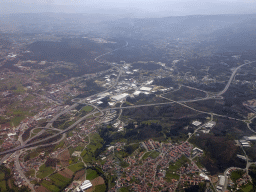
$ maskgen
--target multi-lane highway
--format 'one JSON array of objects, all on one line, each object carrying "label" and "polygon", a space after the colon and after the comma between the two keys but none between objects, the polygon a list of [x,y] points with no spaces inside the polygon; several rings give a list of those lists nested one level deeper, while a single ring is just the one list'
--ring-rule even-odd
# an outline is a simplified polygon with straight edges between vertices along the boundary
[{"label": "multi-lane highway", "polygon": [[[43,133],[45,131],[44,130],[40,132],[35,136],[24,142],[24,145],[22,145],[16,148],[5,151],[0,153],[0,155],[11,153],[21,149],[29,147],[40,143],[56,137],[62,134],[67,132],[72,129],[87,117],[93,114],[91,113],[90,113],[77,121],[66,129],[49,137],[33,143],[29,144],[26,144],[30,141],[37,136]],[[211,99],[212,99],[216,97],[209,97],[207,96],[206,98],[194,99],[182,101],[174,101],[162,103],[146,104],[142,105],[138,105],[123,107],[110,108],[108,109],[100,110],[101,113],[110,109],[125,109],[143,107],[148,106],[152,106],[167,105],[175,103],[182,103],[193,102]],[[50,127],[54,121],[55,121],[62,115],[73,109],[79,105],[78,103],[85,103],[85,102],[87,98],[84,98],[79,101],[55,116],[46,126],[46,128],[50,128]],[[232,81],[238,70],[239,69],[244,66],[252,63],[255,62],[254,60],[253,62],[249,62],[242,65],[236,68],[233,72],[228,82],[223,91],[222,91],[217,95],[219,96],[225,93],[229,87]],[[94,95],[96,95],[101,94],[109,91],[116,86],[122,73],[122,69],[120,67],[119,72],[119,74],[114,84],[108,89],[100,93]]]},{"label": "multi-lane highway", "polygon": [[[183,104],[184,103],[193,102],[211,99],[215,99],[219,97],[225,93],[228,89],[236,74],[239,69],[244,66],[252,63],[256,61],[252,61],[239,66],[239,67],[235,68],[229,80],[224,89],[215,96],[211,97],[210,98],[207,92],[206,93],[206,97],[204,98],[194,99],[182,101],[173,101],[162,103],[158,103],[139,105],[128,106],[124,107],[121,105],[120,107],[108,108],[101,110],[95,106],[91,105],[98,111],[94,111],[79,119],[73,124],[66,129],[65,130],[61,130],[53,128],[51,128],[53,122],[54,122],[62,115],[77,107],[79,104],[83,104],[87,102],[88,97],[82,99],[62,111],[56,115],[49,121],[45,127],[39,127],[43,129],[36,135],[24,142],[22,140],[20,146],[0,153],[0,155],[8,154],[1,159],[0,164],[1,164],[11,156],[10,152],[11,153],[15,152],[16,157],[15,158],[15,164],[18,169],[20,166],[18,158],[20,154],[20,150],[33,147],[34,148],[41,146],[46,146],[42,143],[61,135],[62,135],[62,137],[59,141],[53,143],[55,143],[56,143],[63,139],[65,137],[65,133],[76,127],[77,125],[86,119],[86,118],[99,112],[104,116],[104,112],[109,110],[110,109],[128,109],[141,107],[152,106],[169,105],[175,103]],[[41,140],[33,142],[34,143],[28,143],[31,141],[36,137],[43,134],[45,131],[45,129],[49,129],[58,131],[58,133]],[[113,85],[106,90],[100,93],[90,96],[90,97],[94,96],[108,92],[115,87],[118,83],[121,76],[123,72],[122,67],[117,67],[116,65],[116,67],[119,72],[119,73]],[[118,50],[124,47],[128,46],[128,42],[126,42],[126,45],[122,47],[101,55],[95,58],[96,62],[103,63],[98,61],[99,58],[110,53]],[[52,143],[45,144],[48,145],[54,144]],[[29,187],[33,190],[32,186]],[[24,175],[20,169],[21,174],[22,173]],[[31,185],[29,182],[27,183]],[[25,175],[24,178],[26,179]],[[34,145],[39,145],[37,146]]]},{"label": "multi-lane highway", "polygon": [[251,61],[253,62],[249,62],[239,66],[240,67],[235,68],[235,69],[232,74],[228,82],[223,90],[216,95],[219,96],[220,96],[224,94],[228,89],[230,85],[238,70],[244,66],[252,63],[256,61]]}]

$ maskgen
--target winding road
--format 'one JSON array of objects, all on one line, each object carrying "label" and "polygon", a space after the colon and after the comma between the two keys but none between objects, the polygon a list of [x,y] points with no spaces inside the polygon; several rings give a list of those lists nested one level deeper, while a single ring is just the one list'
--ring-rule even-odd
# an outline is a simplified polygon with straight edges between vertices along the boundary
[{"label": "winding road", "polygon": [[219,96],[220,96],[224,94],[228,89],[230,85],[238,70],[244,66],[252,63],[256,61],[251,61],[253,62],[249,62],[239,66],[240,67],[235,68],[235,69],[232,74],[228,82],[223,90],[216,95]]},{"label": "winding road", "polygon": [[[74,128],[88,117],[95,114],[99,111],[103,115],[105,111],[107,111],[110,109],[120,109],[120,116],[123,109],[128,109],[149,106],[153,106],[168,105],[176,103],[180,104],[193,110],[194,109],[182,103],[194,102],[211,99],[215,99],[221,96],[227,91],[231,84],[238,70],[242,67],[252,63],[256,61],[252,61],[239,66],[233,72],[229,80],[224,89],[215,96],[209,97],[208,92],[205,98],[187,100],[185,101],[174,101],[170,100],[170,102],[139,105],[130,106],[122,107],[122,104],[120,107],[108,108],[101,110],[95,106],[91,105],[98,111],[94,112],[94,111],[88,114],[81,118],[64,130],[60,130],[55,128],[51,128],[53,122],[54,122],[62,115],[77,107],[80,104],[84,104],[89,97],[80,100],[56,115],[49,121],[45,127],[39,127],[43,130],[36,135],[30,138],[24,142],[22,141],[20,146],[0,153],[0,155],[6,155],[1,159],[0,164],[1,164],[11,156],[10,152],[11,153],[15,153],[15,166],[21,171],[19,171],[22,176],[27,182],[30,188],[34,191],[33,187],[24,175],[21,170],[19,160],[19,155],[23,152],[19,150],[25,149],[28,150],[32,148],[36,148],[40,146],[45,146],[60,142],[61,140],[65,138],[66,133]],[[45,132],[45,129],[55,130],[60,132],[55,134],[44,139],[39,140],[32,143],[28,143],[35,138],[41,135]],[[121,67],[116,67],[119,73],[113,85],[106,90],[100,93],[90,96],[90,97],[108,92],[115,87],[118,83],[123,71]],[[106,63],[98,61],[99,58],[105,55],[109,54],[122,48],[128,46],[128,42],[126,42],[126,45],[122,47],[101,55],[95,58],[95,62],[96,61],[100,63]],[[43,144],[42,143],[54,138],[61,135],[63,135],[61,139],[53,143]],[[195,110],[201,113],[207,113],[212,115],[212,113],[204,112],[197,110]],[[168,98],[162,97],[166,99]],[[213,114],[216,115],[218,114]]]}]

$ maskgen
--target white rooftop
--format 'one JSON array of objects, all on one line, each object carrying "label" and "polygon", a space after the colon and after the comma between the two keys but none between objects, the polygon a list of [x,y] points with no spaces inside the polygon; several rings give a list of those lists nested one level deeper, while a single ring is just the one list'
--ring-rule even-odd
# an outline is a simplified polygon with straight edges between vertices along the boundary
[{"label": "white rooftop", "polygon": [[256,140],[256,136],[251,136],[247,138],[252,141],[255,140]]},{"label": "white rooftop", "polygon": [[140,90],[145,91],[151,91],[153,89],[149,87],[141,87]]},{"label": "white rooftop", "polygon": [[193,121],[192,124],[196,126],[198,126],[202,124],[201,122],[197,121]]},{"label": "white rooftop", "polygon": [[225,180],[226,180],[225,176],[220,175],[219,178],[219,185],[224,186],[225,184]]},{"label": "white rooftop", "polygon": [[138,95],[142,92],[140,91],[135,91],[133,94],[137,96]]},{"label": "white rooftop", "polygon": [[130,94],[124,93],[122,94],[121,94],[113,96],[111,97],[115,100],[121,100],[128,96]]}]

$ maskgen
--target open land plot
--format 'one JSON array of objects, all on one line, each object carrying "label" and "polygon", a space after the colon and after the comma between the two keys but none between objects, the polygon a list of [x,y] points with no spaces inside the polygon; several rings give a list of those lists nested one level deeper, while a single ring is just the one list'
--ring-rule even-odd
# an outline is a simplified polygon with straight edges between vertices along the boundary
[{"label": "open land plot", "polygon": [[142,160],[144,160],[148,158],[149,157],[153,158],[154,159],[159,156],[160,153],[157,151],[152,151],[145,153],[142,158]]},{"label": "open land plot", "polygon": [[71,179],[63,176],[57,173],[55,174],[50,176],[50,178],[54,185],[56,186],[61,190],[63,190],[71,181]]},{"label": "open land plot", "polygon": [[[84,176],[85,176],[85,170],[77,171],[76,174],[75,173],[74,180],[80,180],[81,179],[81,180],[85,180]],[[82,178],[82,179],[81,178]]]},{"label": "open land plot", "polygon": [[250,113],[250,111],[243,106],[241,105],[226,105],[224,100],[221,104],[219,100],[207,100],[203,101],[200,101],[188,103],[185,104],[197,110],[210,113],[216,113],[216,114],[230,117],[240,119],[245,119],[248,117],[248,113]]},{"label": "open land plot", "polygon": [[44,180],[44,181],[40,184],[48,190],[52,192],[59,192],[60,191],[58,187],[52,184],[52,182]]},{"label": "open land plot", "polygon": [[206,93],[202,91],[186,87],[182,86],[179,90],[172,92],[164,94],[163,96],[170,99],[177,101],[182,101],[199,98],[203,98],[206,97]]},{"label": "open land plot", "polygon": [[36,188],[35,191],[38,192],[52,192],[50,191],[46,188],[42,186],[40,186]]},{"label": "open land plot", "polygon": [[78,162],[80,163],[77,163],[73,165],[71,165],[68,167],[71,171],[76,172],[77,172],[85,168],[83,162]]},{"label": "open land plot", "polygon": [[39,171],[38,171],[36,176],[41,179],[44,178],[49,175],[53,173],[54,171],[52,167],[46,167],[44,163],[39,169]]},{"label": "open land plot", "polygon": [[62,153],[58,155],[58,159],[59,159],[61,164],[63,165],[61,166],[68,166],[69,164],[69,160],[71,159],[70,154],[68,149],[66,149],[66,150],[62,152]]},{"label": "open land plot", "polygon": [[97,172],[97,171],[91,169],[87,169],[86,172],[86,179],[88,180],[92,180],[98,177],[99,176]]},{"label": "open land plot", "polygon": [[94,109],[93,108],[92,106],[86,106],[82,108],[81,111],[84,112],[90,112]]},{"label": "open land plot", "polygon": [[59,174],[67,178],[70,178],[71,179],[74,173],[74,172],[67,168],[59,172]]},{"label": "open land plot", "polygon": [[103,145],[103,140],[100,136],[100,135],[96,133],[96,134],[93,135],[90,140],[90,144],[86,146],[88,147],[81,153],[81,156],[85,162],[89,163],[95,160],[95,152],[96,150],[101,148]]},{"label": "open land plot", "polygon": [[122,106],[137,105],[150,104],[159,103],[163,103],[167,102],[166,99],[160,98],[162,97],[157,97],[153,94],[149,95],[141,94],[139,96],[132,98],[128,97],[126,100],[126,103]]}]

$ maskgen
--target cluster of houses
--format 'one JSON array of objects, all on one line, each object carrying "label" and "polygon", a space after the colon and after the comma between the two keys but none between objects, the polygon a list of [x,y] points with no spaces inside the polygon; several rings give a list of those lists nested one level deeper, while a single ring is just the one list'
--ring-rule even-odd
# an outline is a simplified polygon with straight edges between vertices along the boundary
[{"label": "cluster of houses", "polygon": [[[165,178],[165,171],[168,167],[170,162],[175,162],[183,155],[190,156],[192,148],[188,142],[185,142],[180,145],[168,143],[162,143],[162,145],[158,142],[151,140],[144,141],[142,146],[149,150],[157,150],[159,154],[156,158],[148,157],[143,160],[141,153],[138,149],[130,156],[124,159],[125,162],[129,163],[129,167],[123,169],[123,173],[125,173],[118,181],[118,187],[128,187],[135,191],[159,191],[160,188],[164,190],[175,191],[176,187],[177,187],[178,181],[174,179],[167,181]],[[184,173],[189,172],[197,171],[198,169],[196,165],[192,165],[183,170],[179,170]],[[110,190],[114,190],[114,188]]]}]

